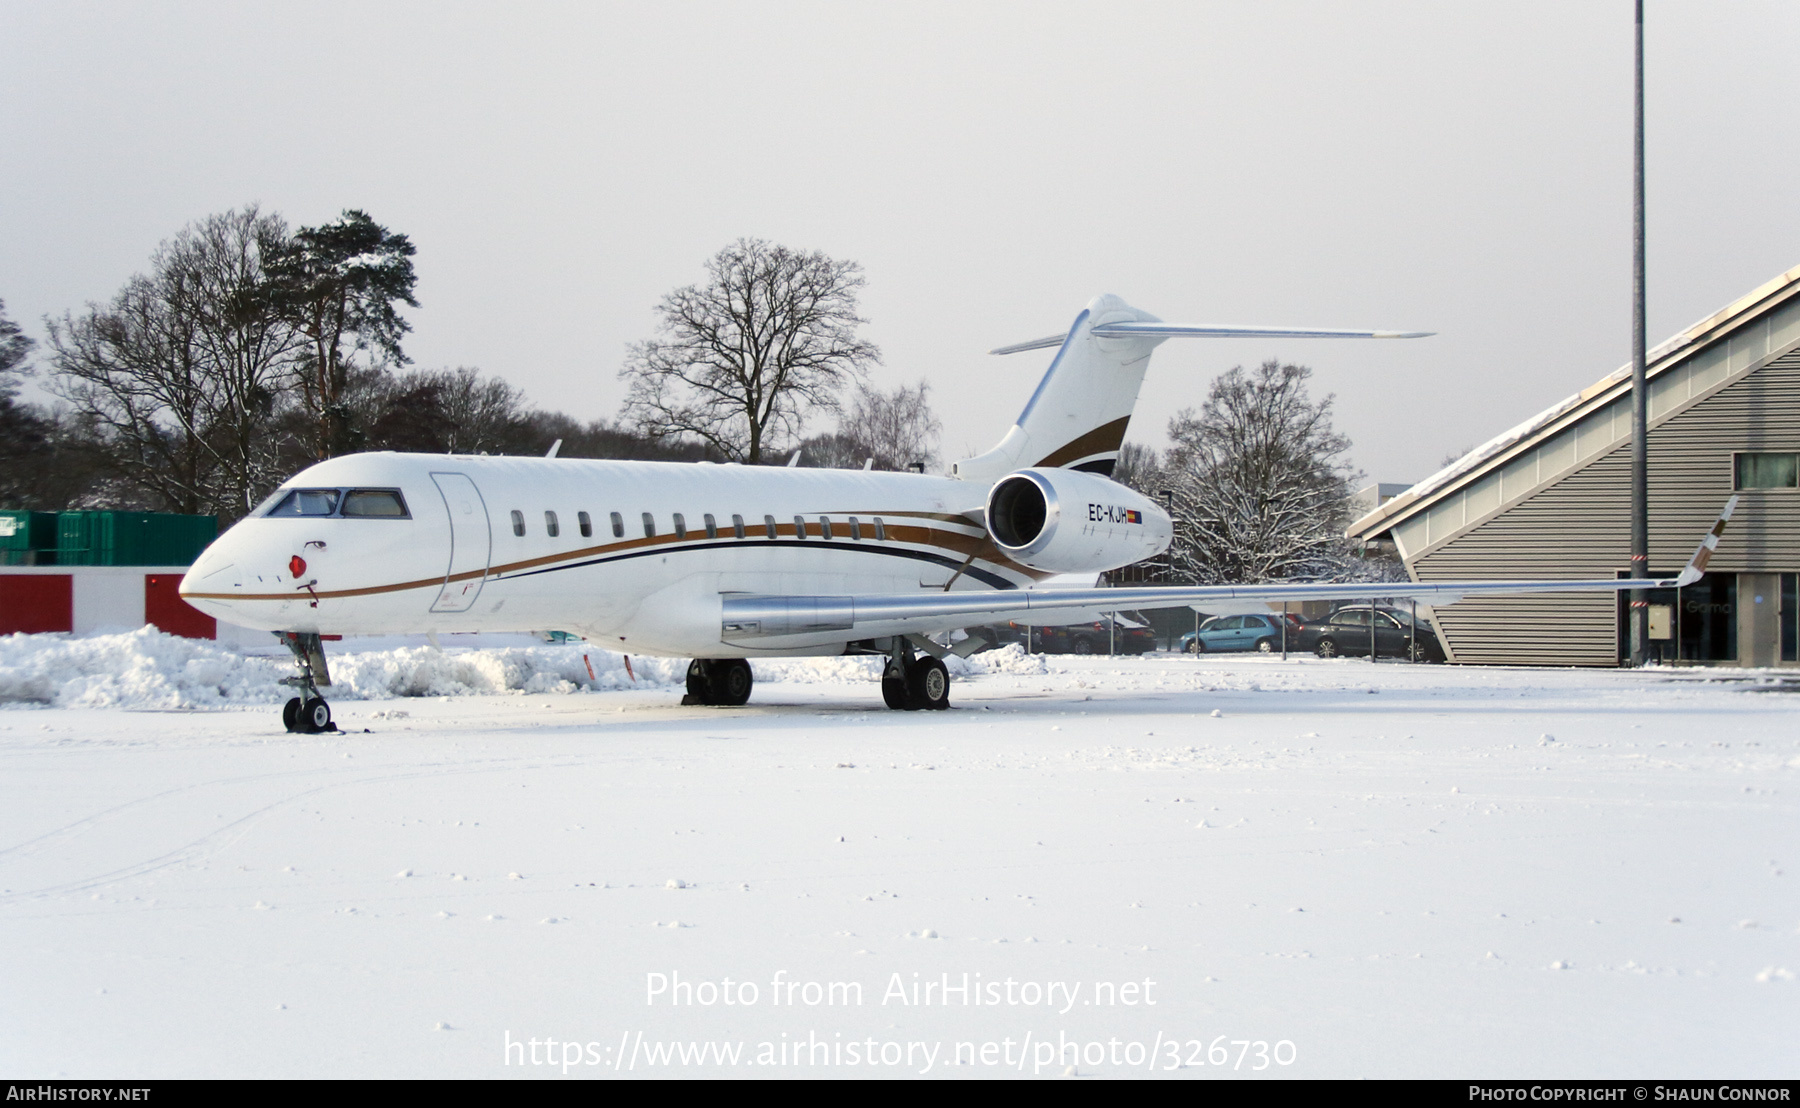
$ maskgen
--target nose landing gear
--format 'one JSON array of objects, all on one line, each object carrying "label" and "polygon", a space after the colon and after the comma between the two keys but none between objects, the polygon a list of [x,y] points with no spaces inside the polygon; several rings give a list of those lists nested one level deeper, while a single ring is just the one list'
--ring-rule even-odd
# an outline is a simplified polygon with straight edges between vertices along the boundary
[{"label": "nose landing gear", "polygon": [[283,708],[283,722],[289,732],[308,734],[340,731],[332,721],[329,706],[319,692],[319,687],[331,684],[320,634],[307,632],[275,632],[276,636],[294,655],[300,671],[298,675],[281,678],[280,683],[294,688],[301,694],[290,699]]}]

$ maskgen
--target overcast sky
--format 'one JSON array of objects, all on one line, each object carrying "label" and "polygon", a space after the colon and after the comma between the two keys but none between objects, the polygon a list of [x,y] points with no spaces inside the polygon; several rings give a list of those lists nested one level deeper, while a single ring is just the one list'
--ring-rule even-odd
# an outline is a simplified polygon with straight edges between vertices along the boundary
[{"label": "overcast sky", "polygon": [[[305,225],[357,207],[416,243],[419,307],[406,348],[418,366],[476,365],[520,385],[534,403],[589,418],[616,412],[623,347],[653,332],[655,302],[733,238],[755,235],[862,263],[867,333],[884,351],[878,382],[930,381],[950,458],[989,447],[1017,415],[1050,352],[990,357],[986,349],[1062,329],[1093,294],[1112,291],[1168,320],[1437,330],[1417,342],[1188,341],[1165,344],[1153,360],[1130,437],[1160,445],[1169,415],[1202,401],[1213,375],[1272,356],[1313,366],[1370,480],[1409,481],[1629,360],[1632,2],[1084,3],[383,4],[0,3],[0,299],[40,339],[41,317],[110,297],[184,223],[252,201]],[[1799,4],[1769,0],[1649,0],[1649,332],[1651,344],[1800,262]]]}]

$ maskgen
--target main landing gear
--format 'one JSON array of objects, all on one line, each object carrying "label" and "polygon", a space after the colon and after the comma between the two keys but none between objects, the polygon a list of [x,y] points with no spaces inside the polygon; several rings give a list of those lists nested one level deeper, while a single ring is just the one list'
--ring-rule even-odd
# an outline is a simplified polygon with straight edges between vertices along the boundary
[{"label": "main landing gear", "polygon": [[912,645],[903,638],[895,637],[881,681],[883,700],[893,710],[943,710],[949,707],[948,691],[949,675],[942,661],[934,657],[915,655]]},{"label": "main landing gear", "polygon": [[283,708],[283,722],[289,732],[307,734],[339,731],[331,718],[329,706],[319,692],[319,687],[331,685],[320,634],[305,632],[275,632],[278,639],[293,652],[300,671],[298,675],[281,678],[280,683],[298,690],[300,695],[290,699]]},{"label": "main landing gear", "polygon": [[743,659],[695,659],[690,665],[687,675],[687,692],[682,701],[682,705],[740,706],[748,702],[753,686],[753,675],[749,663]]}]

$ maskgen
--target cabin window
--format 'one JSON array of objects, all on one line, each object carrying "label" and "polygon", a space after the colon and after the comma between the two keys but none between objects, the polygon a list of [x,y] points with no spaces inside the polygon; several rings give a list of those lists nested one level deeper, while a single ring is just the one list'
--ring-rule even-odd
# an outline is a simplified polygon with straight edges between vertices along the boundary
[{"label": "cabin window", "polygon": [[850,537],[854,541],[860,540],[862,536],[860,524],[858,518],[853,516],[849,518]]},{"label": "cabin window", "polygon": [[1735,455],[1735,476],[1734,487],[1738,489],[1775,489],[1800,487],[1800,453],[1762,453],[1740,452]]},{"label": "cabin window", "polygon": [[650,538],[655,537],[656,531],[653,514],[649,512],[643,512],[641,518],[645,537]]},{"label": "cabin window", "polygon": [[707,538],[715,540],[718,536],[718,528],[714,517],[710,512],[703,516],[704,525]]},{"label": "cabin window", "polygon": [[802,516],[797,515],[794,517],[795,533],[797,538],[803,540],[807,537],[806,524]]},{"label": "cabin window", "polygon": [[741,540],[746,537],[746,531],[744,519],[740,514],[733,514],[732,521],[735,538]]},{"label": "cabin window", "polygon": [[686,539],[687,531],[684,515],[678,512],[673,514],[672,518],[675,535],[678,539]]},{"label": "cabin window", "polygon": [[886,536],[883,522],[880,517],[874,517],[873,521],[876,537],[878,541],[886,541]]},{"label": "cabin window", "polygon": [[616,538],[622,538],[625,532],[625,529],[621,513],[617,512],[611,512],[610,519],[613,536]]},{"label": "cabin window", "polygon": [[593,528],[590,515],[583,510],[578,513],[578,526],[581,537],[586,538],[592,537],[593,533]]},{"label": "cabin window", "polygon": [[549,537],[554,538],[559,537],[560,531],[559,523],[555,511],[546,510],[544,514],[546,531]]},{"label": "cabin window", "polygon": [[826,540],[832,539],[833,535],[831,523],[828,517],[822,515],[819,519],[821,537]]},{"label": "cabin window", "polygon": [[360,518],[411,518],[398,490],[374,489],[353,489],[344,494],[341,510],[343,517]]},{"label": "cabin window", "polygon": [[518,537],[523,537],[526,533],[526,527],[524,518],[522,512],[518,510],[512,510],[510,514],[513,532]]},{"label": "cabin window", "polygon": [[295,489],[285,496],[266,514],[271,517],[314,517],[329,516],[335,513],[340,496],[339,489]]},{"label": "cabin window", "polygon": [[778,528],[775,518],[771,515],[765,515],[765,537],[769,540],[774,540],[777,538]]}]

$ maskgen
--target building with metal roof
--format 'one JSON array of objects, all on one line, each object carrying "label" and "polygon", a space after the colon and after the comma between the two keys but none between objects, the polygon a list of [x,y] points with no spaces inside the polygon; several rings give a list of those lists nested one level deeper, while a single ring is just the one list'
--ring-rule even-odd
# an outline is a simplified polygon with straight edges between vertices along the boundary
[{"label": "building with metal roof", "polygon": [[[1650,576],[1675,576],[1730,495],[1741,502],[1706,576],[1686,590],[1650,593],[1652,656],[1668,662],[1765,666],[1800,664],[1800,285],[1800,269],[1796,267],[1653,348],[1647,356]],[[1574,579],[1628,575],[1630,534],[1631,369],[1628,365],[1501,434],[1357,520],[1346,532],[1355,541],[1392,540],[1414,581],[1527,578]],[[1432,613],[1450,660],[1467,663],[1604,666],[1620,664],[1626,646],[1624,594],[1473,599]]]}]

